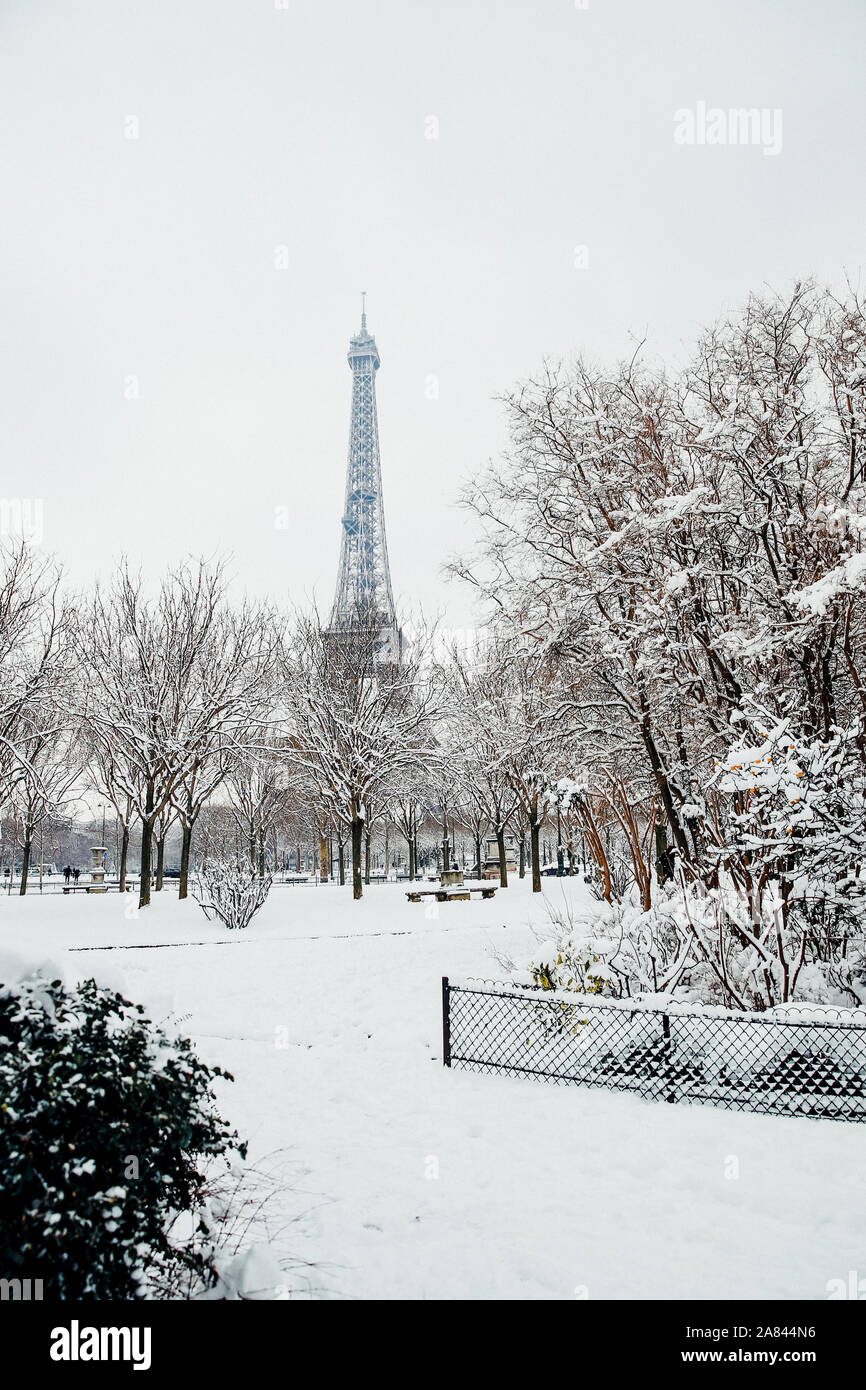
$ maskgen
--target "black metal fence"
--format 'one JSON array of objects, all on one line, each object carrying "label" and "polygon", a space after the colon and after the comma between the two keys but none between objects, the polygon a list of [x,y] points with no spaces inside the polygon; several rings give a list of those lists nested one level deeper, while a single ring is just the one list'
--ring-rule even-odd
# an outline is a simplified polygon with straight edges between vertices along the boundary
[{"label": "black metal fence", "polygon": [[790,1006],[782,1013],[746,1014],[676,1005],[663,1009],[635,1002],[592,998],[480,980],[453,986],[445,976],[442,983],[444,1065],[449,1067],[532,1076],[557,1084],[582,1084],[637,1092],[649,1098],[779,1114],[794,1114],[866,1122],[866,1010],[835,1010],[811,1005]]}]

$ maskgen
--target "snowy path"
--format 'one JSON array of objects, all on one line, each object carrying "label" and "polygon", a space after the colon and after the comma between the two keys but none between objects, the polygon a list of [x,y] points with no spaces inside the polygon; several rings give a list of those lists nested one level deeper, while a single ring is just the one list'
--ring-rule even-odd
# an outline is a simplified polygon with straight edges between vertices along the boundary
[{"label": "snowy path", "polygon": [[[357,906],[339,888],[275,888],[263,912],[243,939],[207,924],[194,904],[159,902],[136,922],[117,898],[9,901],[0,904],[0,950],[25,941],[29,954],[60,960],[69,979],[92,974],[146,1004],[156,1019],[172,1013],[206,1058],[233,1071],[237,1084],[226,1088],[221,1106],[250,1142],[253,1162],[280,1149],[287,1184],[269,1211],[292,1219],[278,1246],[285,1261],[312,1261],[311,1286],[335,1297],[411,1297],[635,1298],[824,1298],[826,1282],[866,1268],[866,1197],[862,1182],[866,1127],[646,1103],[634,1097],[447,1070],[441,1066],[440,977],[499,974],[490,947],[521,948],[530,942],[529,917],[543,921],[543,908],[519,883],[493,901],[446,905],[432,921],[395,886],[373,888]],[[736,1159],[740,1177],[725,1177]]]}]

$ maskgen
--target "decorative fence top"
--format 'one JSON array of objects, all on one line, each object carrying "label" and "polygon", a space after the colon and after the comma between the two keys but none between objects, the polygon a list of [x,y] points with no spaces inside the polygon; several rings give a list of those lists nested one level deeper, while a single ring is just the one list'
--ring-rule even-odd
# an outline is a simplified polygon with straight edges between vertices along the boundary
[{"label": "decorative fence top", "polygon": [[775,1113],[797,1114],[866,1121],[866,1010],[802,1004],[754,1014],[683,1004],[656,995],[643,1000],[616,1000],[486,980],[454,985],[443,979],[443,1033],[445,1065],[529,1075],[556,1083],[586,1084],[636,1091],[653,1098]]}]

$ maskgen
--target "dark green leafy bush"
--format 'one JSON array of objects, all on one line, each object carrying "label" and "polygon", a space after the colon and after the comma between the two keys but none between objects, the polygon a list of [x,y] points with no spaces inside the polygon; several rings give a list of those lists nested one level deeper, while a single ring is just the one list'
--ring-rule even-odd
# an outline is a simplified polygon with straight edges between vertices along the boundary
[{"label": "dark green leafy bush", "polygon": [[[180,1278],[213,1283],[205,1208],[205,1175],[198,1163],[246,1155],[246,1147],[215,1112],[213,1081],[232,1077],[219,1068],[209,1068],[197,1058],[188,1039],[171,1039],[145,1016],[143,1009],[91,980],[72,990],[35,976],[9,987],[0,983],[0,1277],[42,1279],[46,1298],[134,1299]],[[179,1212],[190,1213],[195,1236],[179,1243],[169,1232]]]}]

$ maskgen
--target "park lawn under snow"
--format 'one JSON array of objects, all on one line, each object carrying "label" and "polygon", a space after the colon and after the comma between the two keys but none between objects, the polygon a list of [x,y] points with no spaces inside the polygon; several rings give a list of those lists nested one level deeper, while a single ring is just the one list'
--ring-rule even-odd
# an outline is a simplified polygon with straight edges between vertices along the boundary
[{"label": "park lawn under snow", "polygon": [[[202,1057],[230,1069],[237,1083],[220,1089],[221,1109],[250,1141],[250,1164],[266,1167],[278,1181],[265,1210],[274,1248],[293,1294],[346,1298],[825,1298],[828,1279],[843,1279],[866,1264],[866,1193],[862,1180],[866,1127],[819,1120],[771,1117],[643,1101],[636,1096],[444,1069],[441,1060],[441,977],[502,976],[494,949],[526,956],[532,944],[531,922],[546,922],[545,902],[518,882],[489,902],[453,903],[431,909],[407,902],[403,885],[371,886],[360,904],[338,886],[275,886],[264,909],[245,933],[229,933],[168,891],[138,916],[129,898],[69,896],[0,899],[0,960],[9,949],[58,962],[68,981],[92,976],[146,1005],[151,1016],[192,1036]],[[544,896],[583,895],[579,881],[546,880]],[[725,1177],[735,1157],[740,1177]]]}]

